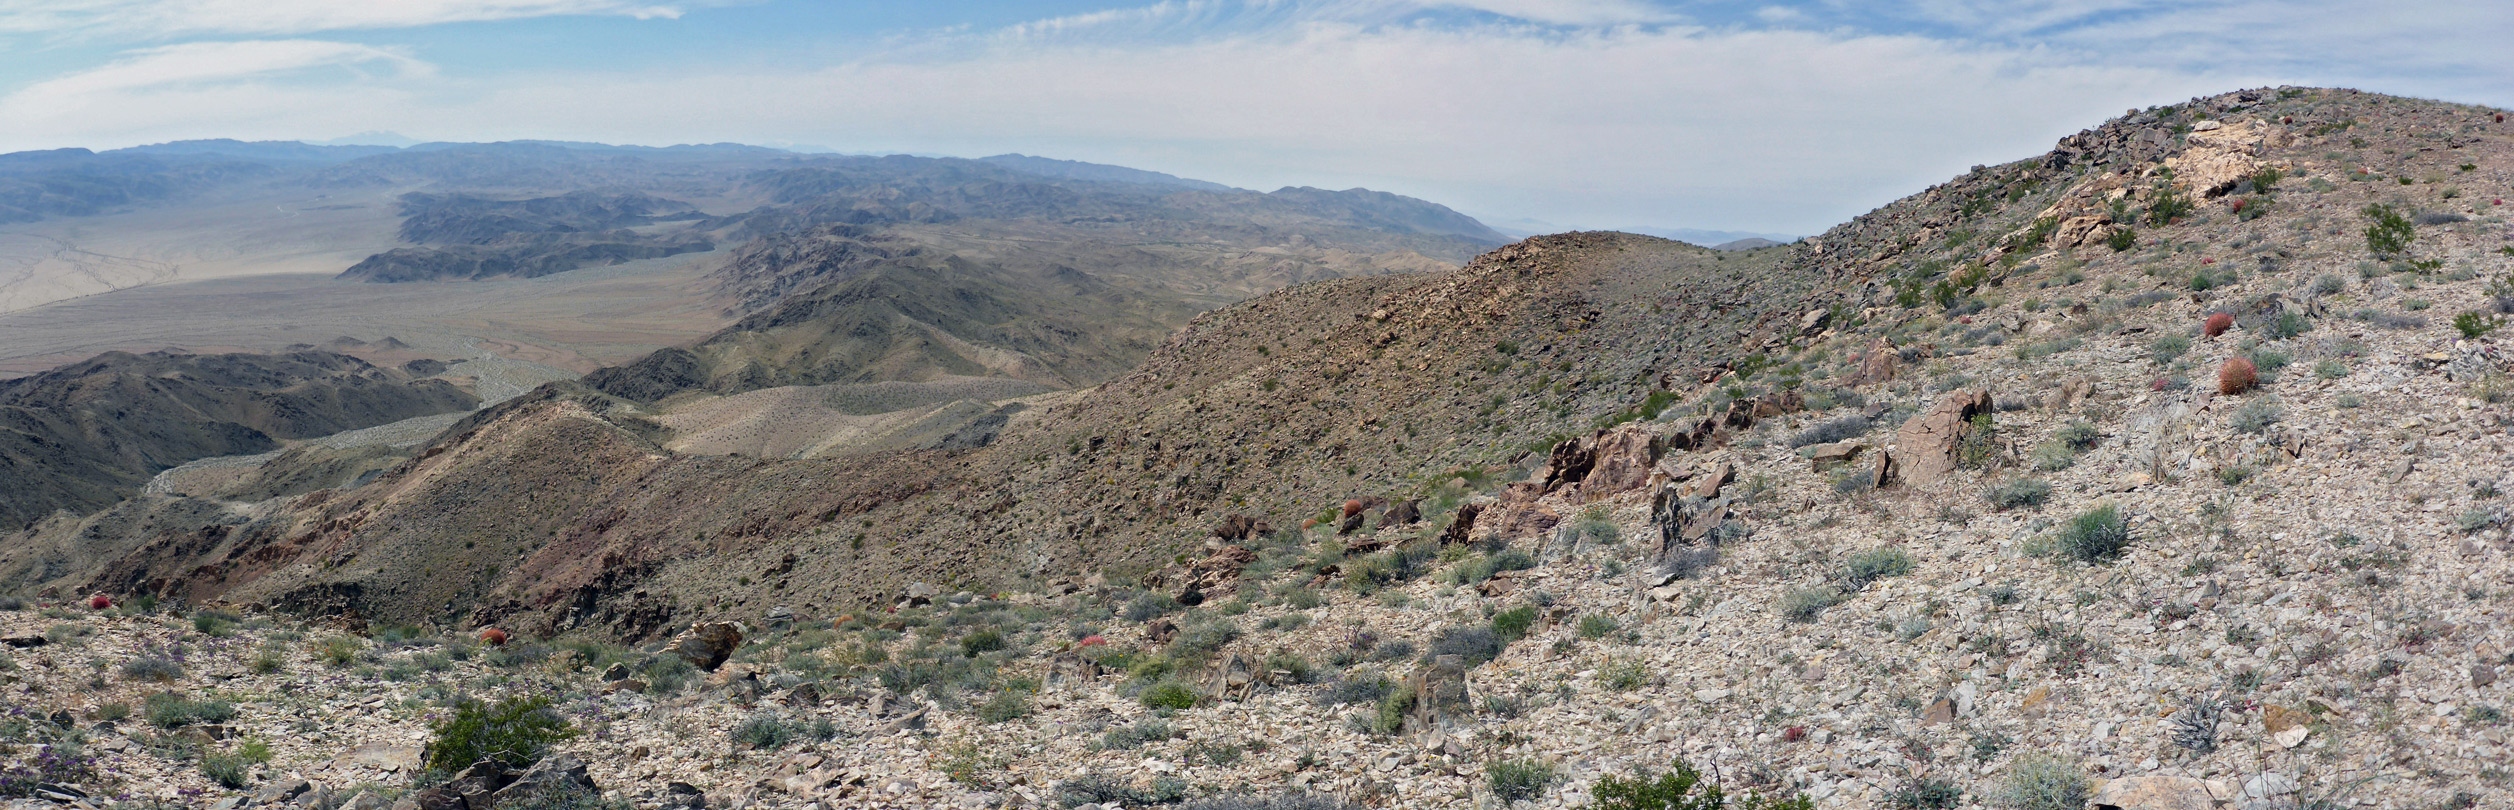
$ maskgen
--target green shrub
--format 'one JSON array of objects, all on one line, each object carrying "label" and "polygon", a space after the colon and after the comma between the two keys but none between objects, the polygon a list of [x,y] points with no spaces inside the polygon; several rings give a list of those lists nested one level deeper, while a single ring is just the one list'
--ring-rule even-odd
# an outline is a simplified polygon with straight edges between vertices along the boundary
[{"label": "green shrub", "polygon": [[1451,626],[1436,634],[1426,655],[1426,661],[1442,655],[1458,655],[1469,669],[1498,658],[1508,643],[1498,631],[1488,627],[1464,626]]},{"label": "green shrub", "polygon": [[121,664],[120,670],[124,677],[135,680],[165,683],[182,679],[185,674],[184,667],[167,652],[155,650],[150,650]]},{"label": "green shrub", "polygon": [[997,693],[986,703],[980,706],[977,712],[978,718],[987,723],[1001,723],[1025,717],[1030,713],[1031,709],[1025,694],[1021,691],[1008,689]]},{"label": "green shrub", "polygon": [[2105,240],[2106,245],[2116,252],[2125,252],[2134,248],[2137,244],[2137,234],[2134,228],[2124,225],[2118,225]]},{"label": "green shrub", "polygon": [[2379,257],[2392,257],[2403,253],[2415,238],[2415,228],[2410,220],[2388,205],[2370,204],[2360,212],[2371,223],[2364,232],[2369,251]]},{"label": "green shrub", "polygon": [[647,682],[651,694],[667,695],[679,692],[698,671],[695,665],[678,655],[670,654],[659,654],[648,658],[638,670]]},{"label": "green shrub", "polygon": [[2312,324],[2303,314],[2295,312],[2284,312],[2277,318],[2266,325],[2264,330],[2269,340],[2285,340],[2299,336],[2311,330]]},{"label": "green shrub", "polygon": [[1618,624],[1612,617],[1604,614],[1593,613],[1582,616],[1577,629],[1580,638],[1592,640],[1602,638],[1618,630]]},{"label": "green shrub", "polygon": [[204,753],[199,764],[203,774],[218,784],[233,789],[244,788],[249,782],[249,772],[253,766],[269,763],[273,756],[268,744],[259,741],[248,741],[234,751]]},{"label": "green shrub", "polygon": [[[1732,798],[1714,784],[1705,783],[1700,772],[1682,760],[1677,760],[1669,773],[1655,774],[1646,769],[1637,769],[1630,777],[1609,775],[1592,784],[1590,791],[1593,810],[1728,810]],[[1813,804],[1802,795],[1780,800],[1750,793],[1734,802],[1736,810],[1812,810]]]},{"label": "green shrub", "polygon": [[2347,366],[2336,360],[2323,360],[2317,363],[2314,370],[2316,377],[2327,380],[2341,378],[2348,374]]},{"label": "green shrub", "polygon": [[2081,514],[2061,529],[2056,541],[2056,548],[2068,557],[2084,563],[2094,564],[2118,557],[2130,544],[2131,540],[2126,519],[2117,505],[2107,504]]},{"label": "green shrub", "polygon": [[1968,469],[1983,469],[1998,457],[2001,447],[1995,422],[1990,414],[1985,413],[1973,417],[1970,428],[1961,435],[1955,449],[1956,460],[1959,466]]},{"label": "green shrub", "polygon": [[195,613],[192,618],[192,625],[197,632],[214,637],[225,637],[233,634],[235,626],[241,619],[235,614],[218,611],[202,610]]},{"label": "green shrub", "polygon": [[1405,718],[1414,708],[1419,696],[1413,689],[1398,687],[1382,697],[1368,721],[1366,731],[1381,736],[1393,735],[1403,730]]},{"label": "green shrub", "polygon": [[1886,795],[1887,804],[1897,810],[1951,810],[1960,806],[1964,792],[1950,781],[1942,778],[1924,778],[1914,777],[1907,779]]},{"label": "green shrub", "polygon": [[1486,769],[1488,786],[1495,798],[1507,805],[1535,799],[1562,780],[1551,765],[1538,760],[1524,759],[1488,763]]},{"label": "green shrub", "polygon": [[2494,317],[2480,311],[2467,311],[2456,316],[2452,324],[2467,339],[2477,339],[2503,326],[2506,320],[2501,317]]},{"label": "green shrub", "polygon": [[143,715],[150,724],[164,729],[196,724],[219,724],[235,718],[236,711],[230,703],[212,699],[195,699],[171,692],[160,692],[144,698]]},{"label": "green shrub", "polygon": [[1143,706],[1154,709],[1182,710],[1194,707],[1198,701],[1198,696],[1194,689],[1183,683],[1173,680],[1165,680],[1145,690],[1139,699]]},{"label": "green shrub", "polygon": [[2152,226],[2161,226],[2170,224],[2189,215],[2194,209],[2194,204],[2178,192],[2170,188],[2160,190],[2146,212],[2146,223]]},{"label": "green shrub", "polygon": [[2029,753],[2010,763],[2006,777],[1993,797],[1994,803],[2009,810],[2081,810],[2090,798],[2090,785],[2076,763],[2049,754]]},{"label": "green shrub", "polygon": [[2003,511],[2021,507],[2039,507],[2047,500],[2052,491],[2051,483],[2042,479],[2024,478],[2011,481],[1989,490],[1988,499],[1995,508]]},{"label": "green shrub", "polygon": [[432,727],[432,739],[424,751],[424,762],[431,771],[456,772],[476,762],[494,759],[514,769],[526,768],[544,758],[555,744],[579,735],[555,708],[552,697],[520,694],[492,703],[468,699],[456,707],[455,714]]},{"label": "green shrub", "polygon": [[1903,576],[1913,571],[1917,564],[1908,552],[1896,547],[1881,547],[1853,554],[1845,562],[1840,576],[1845,588],[1852,590],[1862,589],[1880,579]]},{"label": "green shrub", "polygon": [[781,749],[795,740],[798,735],[796,728],[787,722],[785,718],[775,712],[758,712],[749,716],[734,729],[732,736],[734,740],[758,750],[770,750]]},{"label": "green shrub", "polygon": [[1790,620],[1803,623],[1812,622],[1826,609],[1840,603],[1843,599],[1842,593],[1836,588],[1829,586],[1817,586],[1790,591],[1781,598],[1778,608],[1784,617]]},{"label": "green shrub", "polygon": [[998,651],[1006,649],[1007,643],[1002,633],[991,628],[974,632],[962,637],[959,643],[965,657],[974,658],[984,653]]},{"label": "green shrub", "polygon": [[1623,658],[1611,662],[1599,668],[1596,676],[1600,684],[1611,690],[1619,692],[1631,691],[1645,685],[1649,678],[1649,667],[1638,658]]},{"label": "green shrub", "polygon": [[1148,718],[1132,725],[1113,728],[1104,733],[1099,745],[1104,750],[1134,750],[1149,742],[1164,741],[1180,735],[1170,723],[1157,718]]},{"label": "green shrub", "polygon": [[1491,620],[1491,628],[1506,643],[1524,638],[1532,628],[1537,616],[1537,609],[1532,606],[1523,605],[1496,613]]},{"label": "green shrub", "polygon": [[1133,807],[1176,804],[1185,800],[1189,786],[1184,780],[1170,776],[1155,777],[1149,788],[1140,789],[1124,779],[1099,773],[1092,773],[1076,779],[1057,783],[1055,787],[1056,801],[1060,807],[1070,808],[1091,804],[1113,807]]},{"label": "green shrub", "polygon": [[2169,365],[2184,354],[2192,346],[2192,340],[2186,335],[2172,334],[2158,338],[2150,344],[2151,358],[2159,365]]},{"label": "green shrub", "polygon": [[2283,418],[2283,411],[2277,405],[2265,400],[2251,400],[2238,410],[2230,419],[2230,426],[2239,432],[2257,434],[2264,432]]},{"label": "green shrub", "polygon": [[325,664],[335,668],[345,667],[357,660],[363,646],[359,640],[345,635],[336,635],[327,637],[317,644],[313,657]]}]

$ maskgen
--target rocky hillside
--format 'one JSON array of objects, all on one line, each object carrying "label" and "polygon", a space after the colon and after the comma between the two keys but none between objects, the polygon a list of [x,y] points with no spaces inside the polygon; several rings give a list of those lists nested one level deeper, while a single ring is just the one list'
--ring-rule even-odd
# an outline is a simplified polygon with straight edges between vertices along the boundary
[{"label": "rocky hillside", "polygon": [[[2514,593],[2506,471],[2514,249],[2501,201],[2514,184],[2514,136],[2501,111],[2332,90],[2285,88],[2235,93],[2132,113],[2031,160],[1979,169],[1796,245],[1726,253],[1621,233],[1544,236],[1489,252],[1456,272],[1342,279],[1298,286],[1200,315],[1128,373],[1010,414],[993,440],[968,447],[788,461],[679,453],[651,403],[558,385],[471,417],[366,486],[248,504],[155,501],[141,550],[48,579],[31,610],[8,613],[17,695],[68,697],[70,716],[11,732],[10,745],[127,745],[149,753],[125,771],[70,771],[85,791],[210,789],[169,733],[98,721],[158,690],[237,703],[228,727],[272,746],[238,781],[442,802],[447,773],[410,777],[411,755],[469,695],[548,694],[594,789],[645,806],[1061,806],[1641,806],[1632,769],[1688,764],[1728,789],[1834,807],[2187,810],[2504,805]],[[372,633],[335,642],[274,624],[167,679],[122,664],[207,631],[136,610],[103,617],[75,606],[93,593],[267,608]],[[339,764],[368,743],[403,747],[385,772]],[[521,764],[470,773],[477,794],[519,777]],[[515,639],[492,652],[469,642],[483,626]]]},{"label": "rocky hillside", "polygon": [[442,381],[417,379],[402,371],[376,368],[348,355],[309,351],[284,355],[108,354],[30,377],[0,382],[0,475],[10,482],[0,500],[0,525],[19,529],[65,509],[77,515],[95,511],[133,494],[155,472],[198,458],[275,450],[281,440],[310,437],[413,417],[470,409],[478,399]]}]

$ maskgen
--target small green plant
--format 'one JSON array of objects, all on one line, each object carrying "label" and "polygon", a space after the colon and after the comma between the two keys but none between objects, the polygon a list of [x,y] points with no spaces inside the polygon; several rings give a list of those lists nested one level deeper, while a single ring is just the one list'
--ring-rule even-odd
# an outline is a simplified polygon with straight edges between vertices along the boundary
[{"label": "small green plant", "polygon": [[2105,245],[2116,252],[2126,252],[2136,247],[2138,239],[2136,230],[2128,225],[2117,225],[2113,231],[2105,238]]},{"label": "small green plant", "polygon": [[1523,605],[1494,614],[1490,624],[1494,632],[1500,636],[1505,643],[1518,640],[1525,637],[1532,628],[1538,614],[1535,606]]},{"label": "small green plant", "polygon": [[[1728,810],[1732,799],[1718,785],[1705,783],[1701,773],[1687,762],[1678,759],[1667,773],[1655,773],[1645,768],[1637,769],[1629,776],[1607,775],[1591,786],[1592,807],[1596,810]],[[1781,799],[1751,793],[1734,801],[1735,810],[1812,810],[1813,803],[1802,795]]]},{"label": "small green plant", "polygon": [[196,632],[213,637],[226,637],[233,634],[235,625],[241,620],[235,614],[218,611],[203,610],[195,613],[192,617],[192,625]]},{"label": "small green plant", "polygon": [[1645,685],[1649,679],[1649,670],[1647,664],[1637,658],[1623,658],[1611,662],[1599,668],[1596,676],[1600,684],[1613,691],[1622,692],[1631,691]]},{"label": "small green plant", "polygon": [[2478,311],[2468,311],[2457,315],[2453,321],[2454,327],[2467,339],[2476,339],[2486,335],[2502,327],[2507,319]]},{"label": "small green plant", "polygon": [[1198,703],[1198,696],[1193,688],[1176,680],[1164,680],[1145,690],[1138,699],[1145,707],[1160,710],[1182,710],[1192,708]]},{"label": "small green plant", "polygon": [[1791,590],[1779,600],[1778,609],[1784,617],[1792,621],[1803,623],[1813,622],[1825,610],[1843,601],[1843,596],[1839,589],[1829,586],[1817,586]]},{"label": "small green plant", "polygon": [[2188,216],[2194,209],[2194,204],[2180,193],[2168,187],[2158,193],[2146,212],[2145,221],[2152,226],[2160,226],[2167,225]]},{"label": "small green plant", "polygon": [[1023,691],[1015,689],[1008,689],[998,692],[977,710],[977,716],[986,723],[1001,723],[1022,718],[1030,714],[1031,708],[1026,695]]},{"label": "small green plant", "polygon": [[334,635],[325,638],[317,644],[314,654],[315,658],[327,665],[336,668],[343,668],[356,661],[363,646],[358,639],[344,635]]},{"label": "small green plant", "polygon": [[1856,553],[1847,558],[1839,578],[1847,590],[1859,590],[1878,580],[1906,575],[1916,569],[1916,562],[1909,553],[1899,548],[1888,546]]},{"label": "small green plant", "polygon": [[2409,219],[2390,206],[2382,204],[2371,204],[2362,209],[2361,214],[2372,223],[2365,229],[2365,239],[2370,252],[2379,257],[2394,257],[2403,253],[2415,238],[2415,226]]},{"label": "small green plant", "polygon": [[1487,783],[1494,797],[1506,806],[1536,799],[1562,779],[1550,764],[1538,760],[1524,759],[1491,762],[1486,765]]},{"label": "small green plant", "polygon": [[2056,549],[2068,557],[2083,563],[2094,564],[2117,558],[2132,543],[2127,521],[2117,505],[2107,504],[2078,515],[2060,530],[2055,543]]},{"label": "small green plant", "polygon": [[2011,481],[1989,490],[1988,499],[1995,508],[2003,511],[2018,508],[2038,508],[2047,500],[2052,492],[2052,486],[2048,481],[2036,478],[2024,478]]},{"label": "small green plant", "polygon": [[1887,793],[1886,803],[1897,810],[1950,810],[1960,806],[1964,792],[1952,782],[1943,778],[1910,777]]},{"label": "small green plant", "polygon": [[1609,615],[1592,613],[1583,616],[1578,624],[1577,631],[1580,638],[1590,640],[1606,637],[1618,629],[1618,623]]},{"label": "small green plant", "polygon": [[1007,643],[1002,633],[992,628],[988,628],[973,632],[961,638],[960,644],[964,657],[975,658],[982,654],[1006,649]]},{"label": "small green plant", "polygon": [[512,768],[523,769],[543,759],[554,745],[579,734],[556,708],[553,698],[540,695],[515,695],[493,703],[469,699],[457,706],[454,714],[432,727],[432,739],[424,751],[424,763],[432,770],[454,773],[476,762],[494,759]]},{"label": "small green plant", "polygon": [[2260,434],[2283,419],[2283,410],[2277,405],[2266,400],[2251,400],[2239,409],[2230,419],[2230,426],[2241,433]]},{"label": "small green plant", "polygon": [[143,703],[143,715],[151,725],[161,728],[174,728],[187,725],[224,723],[237,716],[234,707],[226,702],[212,699],[197,699],[171,692],[162,692],[147,696]]},{"label": "small green plant", "polygon": [[758,750],[780,750],[798,737],[797,729],[782,716],[773,712],[757,712],[745,718],[733,731],[732,736],[734,740]]},{"label": "small green plant", "polygon": [[274,757],[267,743],[256,740],[247,742],[233,751],[203,753],[200,764],[203,774],[218,784],[233,789],[243,788],[248,784],[250,771],[255,766],[268,763]]},{"label": "small green plant", "polygon": [[2159,365],[2169,365],[2184,354],[2193,344],[2189,336],[2177,334],[2169,334],[2152,341],[2149,348],[2152,360]]},{"label": "small green plant", "polygon": [[2008,774],[1993,797],[1994,803],[2008,810],[2081,810],[2090,798],[2090,785],[2077,764],[2050,754],[2030,753],[2021,756],[2009,765]]}]

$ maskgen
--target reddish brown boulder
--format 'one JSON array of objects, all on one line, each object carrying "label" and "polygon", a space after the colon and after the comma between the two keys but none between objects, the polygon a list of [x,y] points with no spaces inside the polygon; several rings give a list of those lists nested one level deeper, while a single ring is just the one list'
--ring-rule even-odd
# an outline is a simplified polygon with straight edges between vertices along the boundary
[{"label": "reddish brown boulder", "polygon": [[1660,443],[1654,434],[1639,425],[1625,425],[1597,434],[1592,440],[1592,469],[1579,485],[1578,500],[1583,503],[1596,501],[1638,488],[1646,484],[1660,453]]},{"label": "reddish brown boulder", "polygon": [[1925,485],[1944,478],[1958,468],[1958,448],[1973,428],[1972,421],[1975,416],[1992,412],[1993,399],[1986,390],[1972,389],[1953,393],[1930,411],[1914,417],[1905,423],[1898,432],[1894,451],[1896,470],[1902,480],[1917,485]]}]

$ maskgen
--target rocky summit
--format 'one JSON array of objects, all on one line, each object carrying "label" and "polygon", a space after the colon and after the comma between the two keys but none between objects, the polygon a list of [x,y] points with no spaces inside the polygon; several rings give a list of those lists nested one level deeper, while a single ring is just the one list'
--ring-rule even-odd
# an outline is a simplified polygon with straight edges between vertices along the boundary
[{"label": "rocky summit", "polygon": [[[1717,251],[1633,234],[1561,233],[1494,248],[1457,269],[1310,280],[1201,313],[1144,350],[956,325],[904,337],[863,326],[902,320],[779,280],[775,255],[807,256],[841,286],[923,267],[989,274],[988,300],[917,293],[974,312],[1049,312],[1032,322],[1069,330],[1088,319],[1019,292],[1053,282],[1044,260],[947,261],[938,244],[821,225],[743,253],[734,277],[754,325],[476,411],[429,440],[364,461],[285,454],[216,493],[146,494],[85,518],[60,516],[10,539],[0,602],[0,801],[11,807],[1920,808],[2231,810],[2514,808],[2514,438],[2514,227],[2514,132],[2498,109],[2292,86],[2241,91],[2132,112],[2029,158],[1967,173],[1798,243]],[[839,437],[831,376],[859,375],[867,360],[811,348],[867,345],[914,368],[1065,357],[997,378],[1033,386]],[[693,409],[775,393],[782,453],[711,453]],[[1302,189],[1281,199],[1349,207],[1398,234],[1457,234],[1465,225],[1371,196],[1329,201]],[[566,216],[663,221],[685,210],[581,197]],[[404,202],[476,217],[501,207],[434,196]],[[963,385],[921,372],[890,384]]]}]

